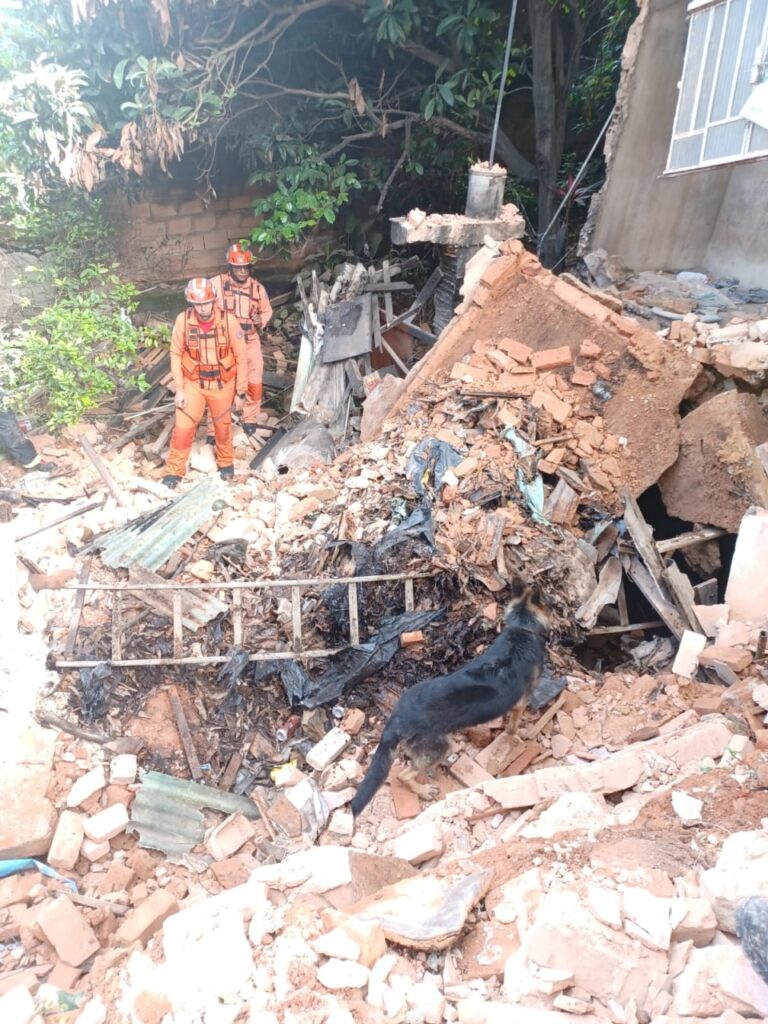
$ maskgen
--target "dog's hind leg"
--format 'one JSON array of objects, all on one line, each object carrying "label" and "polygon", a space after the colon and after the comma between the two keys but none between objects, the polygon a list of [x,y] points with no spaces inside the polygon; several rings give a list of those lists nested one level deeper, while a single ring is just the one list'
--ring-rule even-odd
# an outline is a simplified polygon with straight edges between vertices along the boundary
[{"label": "dog's hind leg", "polygon": [[423,784],[416,781],[416,776],[433,768],[444,758],[448,751],[449,747],[446,737],[439,736],[426,739],[413,739],[405,745],[404,751],[411,763],[400,773],[399,778],[404,785],[417,795],[426,800],[435,799],[439,794],[439,786],[435,784]]},{"label": "dog's hind leg", "polygon": [[516,735],[518,729],[519,721],[525,708],[525,700],[521,700],[508,714],[504,729],[507,733],[512,736]]}]

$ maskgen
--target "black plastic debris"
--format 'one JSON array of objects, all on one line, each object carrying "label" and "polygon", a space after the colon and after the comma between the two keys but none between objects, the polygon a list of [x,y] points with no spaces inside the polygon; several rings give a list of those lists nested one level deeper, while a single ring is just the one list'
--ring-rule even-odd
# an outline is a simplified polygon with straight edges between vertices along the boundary
[{"label": "black plastic debris", "polygon": [[410,540],[423,541],[428,550],[424,554],[432,554],[436,549],[433,521],[429,504],[425,502],[417,508],[399,525],[385,534],[373,549],[374,559],[378,559],[392,549]]},{"label": "black plastic debris", "polygon": [[[4,451],[10,458],[24,466],[28,465],[35,459],[37,452],[32,442],[22,433],[16,416],[10,411],[2,408],[0,404],[0,450]],[[0,403],[2,402],[2,394],[0,394]]]},{"label": "black plastic debris", "polygon": [[213,544],[208,549],[207,556],[215,565],[228,564],[239,567],[244,564],[247,555],[248,541],[242,538],[237,538]]},{"label": "black plastic debris", "polygon": [[406,476],[418,497],[425,496],[427,485],[437,491],[441,489],[446,471],[460,465],[465,455],[448,443],[434,438],[425,438],[416,445],[409,458],[406,468]]},{"label": "black plastic debris", "polygon": [[80,712],[83,720],[89,722],[104,717],[109,709],[112,691],[112,668],[105,662],[96,663],[93,668],[83,668],[79,670],[76,686],[80,704]]},{"label": "black plastic debris", "polygon": [[370,676],[378,672],[390,662],[400,648],[400,637],[402,633],[422,629],[444,614],[443,609],[413,612],[383,618],[379,631],[366,642],[348,648],[332,659],[330,667],[315,680],[295,661],[274,661],[262,663],[257,670],[254,677],[258,682],[276,673],[280,676],[288,701],[292,706],[300,704],[310,709],[332,702]]},{"label": "black plastic debris", "polygon": [[752,896],[738,907],[735,915],[736,933],[741,942],[742,948],[753,967],[763,980],[768,984],[768,898],[761,896]]},{"label": "black plastic debris", "polygon": [[545,670],[537,684],[529,696],[528,705],[532,710],[540,710],[553,701],[565,688],[567,684],[566,676],[554,676],[549,671]]},{"label": "black plastic debris", "polygon": [[227,693],[218,709],[218,715],[234,711],[242,703],[243,697],[238,693],[237,685],[250,664],[250,652],[244,648],[232,647],[225,653],[229,660],[220,666],[216,679],[217,683],[227,688]]}]

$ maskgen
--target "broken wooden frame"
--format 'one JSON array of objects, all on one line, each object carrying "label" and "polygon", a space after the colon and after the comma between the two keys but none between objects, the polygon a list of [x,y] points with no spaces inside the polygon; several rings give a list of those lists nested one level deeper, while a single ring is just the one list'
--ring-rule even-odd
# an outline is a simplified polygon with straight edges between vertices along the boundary
[{"label": "broken wooden frame", "polygon": [[[403,581],[405,612],[413,611],[415,606],[415,581],[431,578],[427,575],[389,574],[336,578],[321,577],[290,580],[216,581],[184,584],[171,581],[164,583],[131,583],[109,584],[86,582],[81,573],[80,582],[59,588],[76,592],[75,604],[78,620],[87,592],[105,591],[113,594],[112,615],[112,657],[105,663],[118,667],[132,667],[184,665],[209,665],[227,663],[230,657],[223,655],[184,655],[183,593],[203,590],[232,591],[230,608],[234,647],[243,643],[243,613],[242,594],[243,590],[290,589],[293,632],[291,650],[253,653],[248,659],[253,662],[263,661],[326,658],[341,652],[345,647],[329,649],[304,649],[302,642],[303,628],[301,602],[301,588],[347,585],[349,601],[349,641],[352,646],[360,643],[360,630],[357,586],[382,582]],[[124,627],[123,598],[126,593],[140,593],[147,591],[172,591],[173,658],[123,658]],[[105,659],[73,660],[73,644],[68,642],[64,658],[56,661],[55,667],[60,670],[91,667]]]}]

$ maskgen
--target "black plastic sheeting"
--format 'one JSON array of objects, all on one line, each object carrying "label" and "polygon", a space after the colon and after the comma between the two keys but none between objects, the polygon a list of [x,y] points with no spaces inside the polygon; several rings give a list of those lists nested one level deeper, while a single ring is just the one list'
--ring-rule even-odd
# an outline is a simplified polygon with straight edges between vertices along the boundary
[{"label": "black plastic sheeting", "polygon": [[735,920],[737,935],[741,942],[743,951],[756,971],[764,981],[768,984],[768,898],[761,896],[751,896],[737,908]]},{"label": "black plastic sheeting", "polygon": [[443,609],[409,612],[395,616],[389,616],[382,619],[379,631],[366,642],[348,648],[332,659],[330,667],[314,680],[296,660],[257,662],[253,680],[257,682],[276,674],[280,676],[290,705],[301,705],[310,709],[335,701],[347,691],[386,666],[400,649],[400,635],[405,632],[423,629],[443,614]]},{"label": "black plastic sheeting", "polygon": [[0,447],[10,458],[24,466],[29,466],[36,458],[37,452],[33,443],[22,433],[15,415],[8,410],[0,408]]},{"label": "black plastic sheeting", "polygon": [[466,456],[446,442],[431,438],[425,438],[414,447],[406,466],[405,474],[417,496],[424,497],[427,484],[437,492],[441,489],[446,471],[460,464]]},{"label": "black plastic sheeting", "polygon": [[84,721],[89,722],[104,717],[109,709],[112,691],[113,677],[113,668],[105,662],[99,662],[92,668],[80,668],[76,686],[80,701],[80,712]]},{"label": "black plastic sheeting", "polygon": [[554,700],[565,688],[567,684],[567,678],[564,676],[557,677],[545,670],[536,686],[529,696],[528,705],[532,710],[540,710]]}]

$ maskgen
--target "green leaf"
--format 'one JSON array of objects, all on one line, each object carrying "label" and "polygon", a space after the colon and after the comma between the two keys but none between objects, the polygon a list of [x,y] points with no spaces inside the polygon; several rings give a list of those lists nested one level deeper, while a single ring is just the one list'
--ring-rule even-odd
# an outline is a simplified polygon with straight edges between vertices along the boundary
[{"label": "green leaf", "polygon": [[431,97],[426,103],[424,109],[424,114],[425,120],[430,120],[434,114],[435,110],[435,98]]}]

